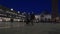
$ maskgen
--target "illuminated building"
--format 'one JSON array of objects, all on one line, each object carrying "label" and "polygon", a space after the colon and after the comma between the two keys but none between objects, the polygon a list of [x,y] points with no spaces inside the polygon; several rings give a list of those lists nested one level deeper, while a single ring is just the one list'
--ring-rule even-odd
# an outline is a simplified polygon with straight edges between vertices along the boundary
[{"label": "illuminated building", "polygon": [[10,21],[10,20],[12,17],[15,21],[17,18],[19,22],[19,18],[20,19],[20,21],[23,16],[18,13],[17,11],[13,10],[13,8],[10,9],[6,7],[0,5],[0,20],[3,21]]}]

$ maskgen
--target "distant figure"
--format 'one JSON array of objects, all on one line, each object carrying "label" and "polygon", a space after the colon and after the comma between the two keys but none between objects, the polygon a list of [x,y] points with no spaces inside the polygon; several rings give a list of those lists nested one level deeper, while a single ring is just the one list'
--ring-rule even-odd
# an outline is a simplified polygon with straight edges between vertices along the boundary
[{"label": "distant figure", "polygon": [[35,16],[33,12],[32,11],[30,19],[31,21],[32,26],[33,24],[33,20],[34,22]]},{"label": "distant figure", "polygon": [[11,17],[11,28],[13,28],[13,19]]},{"label": "distant figure", "polygon": [[11,23],[13,23],[13,19],[11,17]]}]

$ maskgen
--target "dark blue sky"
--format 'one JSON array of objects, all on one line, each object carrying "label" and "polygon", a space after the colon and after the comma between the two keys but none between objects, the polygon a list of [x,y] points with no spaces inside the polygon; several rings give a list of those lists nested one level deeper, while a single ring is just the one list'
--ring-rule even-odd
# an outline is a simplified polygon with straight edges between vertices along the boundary
[{"label": "dark blue sky", "polygon": [[[51,0],[0,0],[0,5],[3,5],[9,8],[12,8],[18,11],[22,11],[23,13],[25,10],[26,12],[31,12],[32,11],[35,12],[37,14],[41,13],[44,9],[47,9],[50,12],[52,11],[51,8],[52,8],[52,5],[51,5],[52,4],[52,1]],[[60,1],[60,0],[59,1]],[[60,3],[59,3],[60,4]],[[60,6],[60,5],[59,5]],[[59,7],[60,8],[60,7]],[[22,10],[21,10],[22,9]],[[59,11],[60,11],[60,10]]]}]

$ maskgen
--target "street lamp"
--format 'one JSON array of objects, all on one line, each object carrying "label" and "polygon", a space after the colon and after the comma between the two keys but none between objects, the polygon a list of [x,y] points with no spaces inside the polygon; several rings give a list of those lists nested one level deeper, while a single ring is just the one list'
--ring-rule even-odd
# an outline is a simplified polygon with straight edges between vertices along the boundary
[{"label": "street lamp", "polygon": [[13,8],[11,8],[11,11],[13,11]]},{"label": "street lamp", "polygon": [[17,12],[20,13],[20,11]]}]

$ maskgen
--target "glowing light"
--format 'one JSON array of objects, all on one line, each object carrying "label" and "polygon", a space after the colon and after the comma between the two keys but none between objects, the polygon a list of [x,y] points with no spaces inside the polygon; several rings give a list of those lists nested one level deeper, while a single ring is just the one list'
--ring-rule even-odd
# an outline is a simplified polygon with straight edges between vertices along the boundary
[{"label": "glowing light", "polygon": [[20,11],[17,12],[20,13]]},{"label": "glowing light", "polygon": [[13,11],[13,8],[11,8],[11,11]]}]

